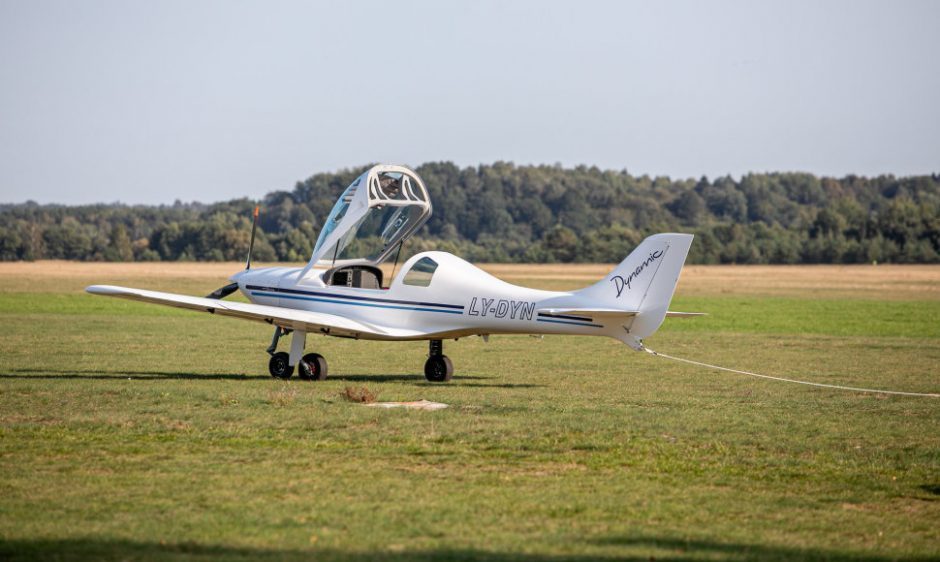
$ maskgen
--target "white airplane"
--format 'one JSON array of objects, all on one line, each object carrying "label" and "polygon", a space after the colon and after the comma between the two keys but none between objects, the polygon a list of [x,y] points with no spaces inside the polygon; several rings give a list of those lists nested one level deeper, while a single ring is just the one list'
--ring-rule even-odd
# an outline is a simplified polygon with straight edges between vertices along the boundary
[{"label": "white airplane", "polygon": [[[89,293],[160,304],[269,323],[276,328],[268,350],[270,375],[287,380],[299,364],[299,378],[318,381],[327,377],[327,362],[319,353],[304,354],[307,334],[376,340],[429,340],[431,348],[423,370],[428,381],[450,381],[454,368],[443,350],[443,340],[475,335],[508,334],[558,334],[614,337],[636,350],[644,350],[642,340],[656,332],[666,316],[689,317],[699,314],[667,311],[693,238],[690,234],[659,234],[648,237],[606,277],[585,289],[567,292],[539,290],[508,284],[449,252],[426,251],[409,258],[386,287],[379,265],[401,249],[402,244],[431,217],[432,208],[426,188],[415,172],[403,166],[377,165],[356,178],[341,195],[324,224],[308,264],[303,268],[283,267],[252,269],[250,248],[245,270],[232,275],[230,284],[202,297],[104,285],[89,286]],[[289,353],[276,351],[280,338],[292,333]],[[251,303],[222,301],[238,289]],[[258,213],[256,207],[251,242],[253,246]]]}]

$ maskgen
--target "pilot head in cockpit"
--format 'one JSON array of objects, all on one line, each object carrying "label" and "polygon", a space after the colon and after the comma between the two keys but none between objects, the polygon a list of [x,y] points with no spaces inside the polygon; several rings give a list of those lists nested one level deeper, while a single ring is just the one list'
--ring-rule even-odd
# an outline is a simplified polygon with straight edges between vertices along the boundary
[{"label": "pilot head in cockpit", "polygon": [[393,199],[397,198],[399,193],[401,190],[401,178],[397,179],[387,175],[380,178],[380,187],[382,191],[388,198]]}]

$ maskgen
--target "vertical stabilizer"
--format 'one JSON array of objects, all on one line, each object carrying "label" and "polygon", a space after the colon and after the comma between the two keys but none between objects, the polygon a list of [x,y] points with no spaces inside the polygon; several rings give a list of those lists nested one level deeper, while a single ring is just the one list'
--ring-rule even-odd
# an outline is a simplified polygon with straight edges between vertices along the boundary
[{"label": "vertical stabilizer", "polygon": [[665,317],[693,238],[691,234],[666,233],[649,236],[622,262],[600,282],[578,292],[579,296],[592,301],[601,306],[629,311],[638,311],[629,327],[620,339],[632,347],[641,349],[640,340],[653,334],[658,329]]}]

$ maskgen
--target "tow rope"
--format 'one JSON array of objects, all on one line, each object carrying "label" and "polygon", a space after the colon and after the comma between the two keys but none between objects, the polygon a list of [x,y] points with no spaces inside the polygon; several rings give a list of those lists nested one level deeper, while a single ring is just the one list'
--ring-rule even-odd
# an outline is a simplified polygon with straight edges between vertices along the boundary
[{"label": "tow rope", "polygon": [[644,346],[644,350],[652,355],[659,357],[689,364],[744,375],[778,381],[811,386],[858,392],[867,393],[921,397],[940,398],[940,394],[934,393],[923,393],[887,390],[861,388],[813,382],[759,374],[751,372],[713,365],[702,362],[677,357],[654,351]]}]

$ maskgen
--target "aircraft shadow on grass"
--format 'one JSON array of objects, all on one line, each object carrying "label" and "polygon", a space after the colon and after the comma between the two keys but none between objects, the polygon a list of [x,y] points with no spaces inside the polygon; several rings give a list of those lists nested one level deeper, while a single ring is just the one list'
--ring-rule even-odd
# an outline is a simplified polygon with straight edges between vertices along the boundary
[{"label": "aircraft shadow on grass", "polygon": [[283,561],[334,560],[342,562],[369,562],[380,560],[395,562],[452,560],[500,562],[508,561],[531,562],[557,562],[561,560],[584,562],[596,560],[627,562],[647,562],[654,559],[660,562],[677,562],[707,558],[733,561],[756,560],[787,560],[843,562],[887,562],[891,560],[904,560],[910,562],[924,562],[937,559],[932,557],[901,557],[871,553],[707,541],[652,537],[614,537],[594,542],[597,546],[636,548],[651,550],[656,554],[630,554],[556,555],[464,549],[417,550],[412,552],[398,552],[384,551],[351,553],[332,549],[314,548],[307,550],[271,549],[185,543],[180,544],[87,538],[66,540],[36,539],[0,540],[0,558],[7,561],[56,559],[73,560],[139,560],[183,558],[205,560],[216,559],[254,561]]},{"label": "aircraft shadow on grass", "polygon": [[272,377],[259,375],[244,375],[236,373],[210,373],[202,374],[183,371],[127,371],[121,370],[115,371],[68,369],[13,369],[11,373],[0,373],[0,379],[79,379],[102,380],[132,379],[137,380],[160,379],[194,379],[217,380],[236,380],[269,379]]},{"label": "aircraft shadow on grass", "polygon": [[[532,388],[546,388],[548,385],[525,383],[462,383],[456,379],[450,383],[456,387],[481,388],[529,389]],[[415,386],[434,387],[440,388],[441,385],[437,383],[420,382]],[[468,377],[459,377],[462,378],[470,378]]]},{"label": "aircraft shadow on grass", "polygon": [[[331,376],[327,379],[350,382],[360,382],[364,383],[377,382],[414,381],[415,386],[442,388],[439,383],[427,382],[424,376],[416,374],[390,374],[386,375],[358,374]],[[524,383],[496,383],[462,382],[468,380],[488,380],[495,377],[485,376],[460,375],[451,381],[449,385],[459,387],[490,388],[532,388],[545,387],[545,385]]]},{"label": "aircraft shadow on grass", "polygon": [[920,489],[931,494],[940,496],[940,484],[927,484],[920,486]]},{"label": "aircraft shadow on grass", "polygon": [[200,374],[182,371],[177,372],[173,371],[110,370],[44,369],[13,369],[11,373],[1,373],[0,378],[17,379],[59,379],[63,380],[72,379],[106,380],[131,379],[138,380],[161,379],[194,379],[217,380],[236,380],[269,379],[269,376],[229,373]]},{"label": "aircraft shadow on grass", "polygon": [[[167,379],[216,380],[268,380],[271,376],[230,373],[211,373],[203,374],[181,371],[136,371],[116,370],[34,369],[15,369],[10,373],[0,373],[0,379],[41,379],[64,380],[78,379],[99,380],[116,380],[123,379],[144,380]],[[438,384],[428,383],[422,375],[414,374],[352,374],[332,376],[327,380],[368,383],[399,382],[413,382],[417,386],[441,386]],[[488,388],[537,388],[545,385],[518,383],[462,383],[463,380],[487,380],[493,377],[464,375],[453,381],[453,386]]]},{"label": "aircraft shadow on grass", "polygon": [[[908,557],[867,552],[802,548],[772,545],[730,543],[704,540],[689,540],[669,537],[615,536],[592,541],[597,545],[649,548],[660,550],[663,554],[656,554],[654,559],[661,561],[698,560],[703,558],[738,561],[739,560],[823,560],[835,562],[885,562],[891,560],[918,562],[937,559],[929,556],[918,556]],[[615,558],[611,560],[638,560],[643,558],[634,557]]]}]

